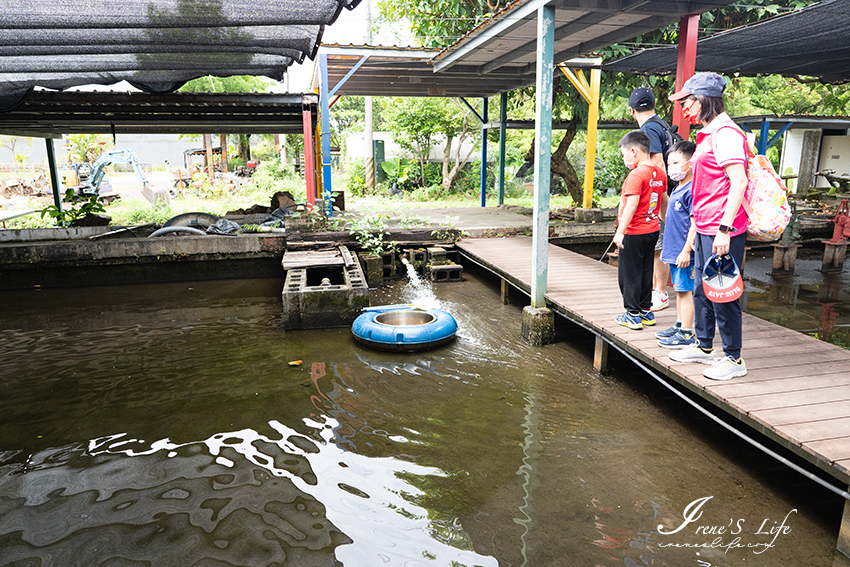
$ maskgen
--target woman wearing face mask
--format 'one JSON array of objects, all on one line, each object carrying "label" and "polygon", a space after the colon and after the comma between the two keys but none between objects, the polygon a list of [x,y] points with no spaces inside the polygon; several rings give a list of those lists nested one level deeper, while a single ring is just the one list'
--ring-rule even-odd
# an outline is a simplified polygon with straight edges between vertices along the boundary
[{"label": "woman wearing face mask", "polygon": [[[706,262],[712,255],[731,254],[738,266],[742,266],[746,239],[747,216],[742,206],[747,185],[746,166],[746,139],[744,133],[725,112],[722,95],[727,82],[716,73],[700,73],[687,80],[680,91],[668,97],[672,101],[679,101],[682,105],[683,115],[691,124],[704,126],[696,136],[697,147],[691,161],[693,172],[692,199],[693,217],[696,230],[695,243],[695,274],[700,277]],[[700,362],[712,366],[703,372],[704,376],[716,380],[726,380],[747,374],[746,365],[741,357],[742,339],[742,310],[738,301],[715,303],[705,296],[702,286],[697,284],[694,291],[696,345],[670,353],[670,359],[683,362]],[[723,358],[718,358],[713,347],[715,323],[719,329],[724,353]]]}]

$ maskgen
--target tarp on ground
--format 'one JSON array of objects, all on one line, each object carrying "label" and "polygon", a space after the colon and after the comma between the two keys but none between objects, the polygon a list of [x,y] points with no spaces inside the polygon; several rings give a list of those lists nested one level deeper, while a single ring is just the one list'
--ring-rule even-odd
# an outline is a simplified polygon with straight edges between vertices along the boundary
[{"label": "tarp on ground", "polygon": [[[746,75],[765,74],[817,77],[821,82],[837,84],[850,81],[850,2],[846,0],[826,0],[799,10],[698,40],[696,52],[696,70],[729,74],[738,73]],[[603,70],[646,75],[666,75],[676,72],[678,47],[672,46],[645,50],[603,65]]]},{"label": "tarp on ground", "polygon": [[280,80],[291,63],[315,57],[324,27],[334,22],[343,8],[353,9],[361,0],[148,0],[20,0],[0,2],[0,110],[12,108],[35,86],[60,89],[86,84],[111,84],[125,80],[144,91],[158,93],[173,91],[187,81],[202,76],[262,75]]}]

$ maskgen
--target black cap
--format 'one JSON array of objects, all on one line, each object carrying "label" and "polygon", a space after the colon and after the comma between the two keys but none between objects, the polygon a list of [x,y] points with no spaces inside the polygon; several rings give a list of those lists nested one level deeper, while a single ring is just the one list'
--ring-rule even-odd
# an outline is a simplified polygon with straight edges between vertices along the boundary
[{"label": "black cap", "polygon": [[654,109],[656,100],[652,91],[649,88],[641,87],[634,90],[629,97],[629,106],[634,109],[639,111],[650,110]]}]

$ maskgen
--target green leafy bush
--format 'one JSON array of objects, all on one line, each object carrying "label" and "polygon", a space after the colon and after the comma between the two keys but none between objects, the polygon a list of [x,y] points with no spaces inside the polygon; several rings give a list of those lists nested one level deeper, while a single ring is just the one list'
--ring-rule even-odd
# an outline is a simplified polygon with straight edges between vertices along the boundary
[{"label": "green leafy bush", "polygon": [[350,195],[355,196],[365,196],[367,189],[365,175],[365,167],[362,159],[350,159],[346,162],[345,171],[345,186]]},{"label": "green leafy bush", "polygon": [[[61,209],[54,204],[41,210],[41,218],[48,216],[54,219],[59,225],[66,226],[76,226],[79,220],[90,214],[95,214],[104,213],[105,209],[103,205],[98,199],[98,195],[93,195],[88,199],[79,201],[79,205]],[[70,202],[76,200],[75,191],[72,189],[68,189],[65,194],[63,200]]]}]

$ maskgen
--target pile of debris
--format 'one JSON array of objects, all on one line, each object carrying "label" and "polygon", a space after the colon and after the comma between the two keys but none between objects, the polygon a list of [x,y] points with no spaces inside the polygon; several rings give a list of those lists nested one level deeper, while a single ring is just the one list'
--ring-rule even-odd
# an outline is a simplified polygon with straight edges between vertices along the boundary
[{"label": "pile of debris", "polygon": [[43,197],[50,196],[52,193],[48,180],[44,175],[40,175],[37,179],[30,181],[12,178],[0,181],[0,196],[6,197],[19,196],[24,196]]}]

